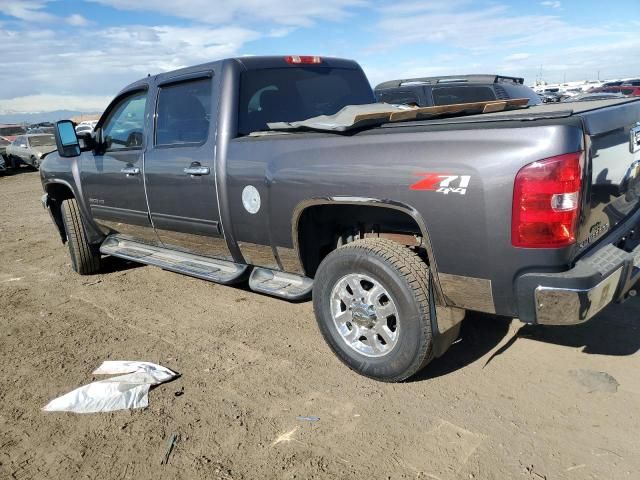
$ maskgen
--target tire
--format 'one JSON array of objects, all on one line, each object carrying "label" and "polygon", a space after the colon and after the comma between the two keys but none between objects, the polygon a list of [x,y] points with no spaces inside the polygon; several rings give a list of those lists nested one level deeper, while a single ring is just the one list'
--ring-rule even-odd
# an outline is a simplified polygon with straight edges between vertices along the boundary
[{"label": "tire", "polygon": [[408,248],[387,239],[366,239],[352,242],[333,251],[320,264],[314,280],[313,301],[317,323],[324,338],[338,358],[351,369],[365,376],[386,382],[396,382],[405,380],[424,368],[434,357],[433,329],[430,312],[429,268],[421,258]]},{"label": "tire", "polygon": [[31,167],[35,169],[35,170],[39,170],[39,162],[37,158],[35,157],[31,157]]},{"label": "tire", "polygon": [[101,256],[98,247],[89,244],[78,206],[75,199],[68,199],[63,201],[61,207],[63,223],[67,236],[67,243],[69,250],[73,270],[82,275],[87,275],[95,273],[100,270],[100,260]]}]

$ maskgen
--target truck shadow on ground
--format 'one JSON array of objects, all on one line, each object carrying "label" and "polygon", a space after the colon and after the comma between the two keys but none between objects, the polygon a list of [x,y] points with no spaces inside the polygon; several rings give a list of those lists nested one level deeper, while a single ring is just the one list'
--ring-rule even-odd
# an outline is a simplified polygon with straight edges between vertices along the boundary
[{"label": "truck shadow on ground", "polygon": [[590,354],[616,356],[625,356],[632,355],[640,350],[640,302],[636,300],[630,300],[624,304],[612,305],[589,321],[582,324],[570,326],[544,326],[524,325],[517,333],[517,337],[581,349],[582,353]]},{"label": "truck shadow on ground", "polygon": [[101,260],[100,270],[99,274],[106,274],[120,272],[138,268],[146,266],[143,264],[134,262],[116,257],[112,256],[104,256]]},{"label": "truck shadow on ground", "polygon": [[30,173],[34,173],[38,171],[32,167],[28,165],[21,165],[15,168],[8,168],[6,171],[0,172],[0,177],[3,176],[8,177],[23,174]]},{"label": "truck shadow on ground", "polygon": [[[581,348],[581,353],[614,356],[628,356],[640,351],[640,301],[632,300],[622,305],[612,305],[591,320],[583,324],[567,326],[522,325],[503,345],[492,353],[483,364],[483,368],[506,352],[520,339],[526,339],[569,347],[574,349]],[[426,380],[448,374],[464,367],[482,358],[499,345],[508,334],[512,319],[483,314],[469,313],[463,322],[459,338],[441,358],[435,360],[410,381]]]}]

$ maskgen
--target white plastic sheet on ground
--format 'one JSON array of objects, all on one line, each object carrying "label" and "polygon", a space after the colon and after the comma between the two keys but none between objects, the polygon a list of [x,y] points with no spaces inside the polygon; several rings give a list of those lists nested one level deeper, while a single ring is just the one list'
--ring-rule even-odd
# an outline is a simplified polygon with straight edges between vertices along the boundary
[{"label": "white plastic sheet on ground", "polygon": [[150,362],[132,361],[105,361],[92,374],[102,375],[124,374],[88,384],[53,400],[42,409],[46,411],[65,411],[79,413],[85,413],[106,412],[125,409],[143,408],[148,406],[148,393],[151,386],[166,382],[176,377],[178,374],[162,366]]}]

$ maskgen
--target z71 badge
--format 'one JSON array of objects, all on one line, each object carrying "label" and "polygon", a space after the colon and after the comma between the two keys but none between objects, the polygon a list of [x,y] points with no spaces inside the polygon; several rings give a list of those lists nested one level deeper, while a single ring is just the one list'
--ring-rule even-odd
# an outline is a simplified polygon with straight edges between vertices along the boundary
[{"label": "z71 badge", "polygon": [[417,173],[417,175],[423,178],[410,186],[410,190],[420,190],[433,191],[444,194],[455,193],[462,195],[465,195],[470,182],[471,176],[467,175],[454,175],[438,173]]}]

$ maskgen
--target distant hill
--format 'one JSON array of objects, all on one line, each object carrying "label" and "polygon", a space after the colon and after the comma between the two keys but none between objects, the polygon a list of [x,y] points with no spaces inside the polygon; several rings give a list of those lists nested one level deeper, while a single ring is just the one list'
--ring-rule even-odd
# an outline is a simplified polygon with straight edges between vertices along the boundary
[{"label": "distant hill", "polygon": [[91,116],[92,118],[100,114],[96,112],[84,112],[68,110],[55,110],[57,111],[43,112],[15,112],[7,111],[0,113],[0,123],[29,123],[52,122],[64,119],[71,119],[72,117]]}]

